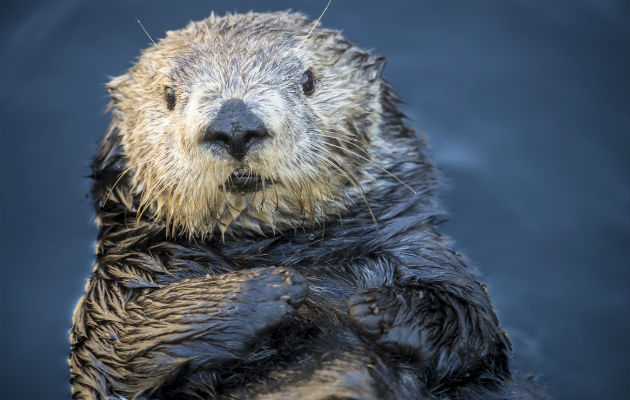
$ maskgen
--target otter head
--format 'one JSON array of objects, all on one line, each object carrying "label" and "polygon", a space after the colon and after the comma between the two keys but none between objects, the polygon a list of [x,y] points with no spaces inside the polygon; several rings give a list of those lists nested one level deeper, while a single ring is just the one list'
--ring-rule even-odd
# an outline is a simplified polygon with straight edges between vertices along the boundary
[{"label": "otter head", "polygon": [[381,116],[381,71],[385,60],[356,47],[344,39],[338,31],[314,27],[313,22],[298,14],[288,13],[212,16],[176,31],[171,31],[156,44],[143,52],[134,66],[107,85],[112,98],[113,122],[121,140],[140,215],[149,215],[175,232],[202,236],[232,228],[260,233],[321,221],[329,215],[339,215],[357,199],[362,184],[368,177],[363,166],[369,156],[369,146],[377,138]]}]

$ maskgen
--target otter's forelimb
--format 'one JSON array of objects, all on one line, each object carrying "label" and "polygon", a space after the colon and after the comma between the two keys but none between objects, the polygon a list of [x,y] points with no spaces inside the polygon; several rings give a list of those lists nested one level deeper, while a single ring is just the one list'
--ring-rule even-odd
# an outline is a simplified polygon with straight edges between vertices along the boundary
[{"label": "otter's forelimb", "polygon": [[121,360],[127,373],[114,386],[116,394],[133,397],[156,390],[173,378],[185,367],[188,372],[200,369],[208,371],[230,368],[225,363],[243,359],[256,343],[269,331],[287,321],[306,297],[307,281],[298,273],[288,268],[267,267],[239,271],[216,276],[180,281],[152,291],[127,306],[128,319],[124,323],[124,329],[115,346],[116,357]]},{"label": "otter's forelimb", "polygon": [[419,363],[427,367],[436,385],[443,380],[466,380],[488,371],[505,374],[507,369],[504,341],[493,329],[494,323],[479,316],[477,311],[445,293],[432,288],[422,289],[403,289],[391,287],[383,287],[365,290],[351,297],[348,303],[350,316],[358,330],[365,336],[385,348],[398,354],[406,354],[415,356]]},{"label": "otter's forelimb", "polygon": [[[508,358],[510,345],[504,331],[500,329],[498,320],[483,286],[478,283],[470,271],[456,254],[445,247],[436,246],[434,241],[431,247],[419,248],[413,255],[406,253],[404,261],[410,262],[405,266],[397,265],[395,285],[364,289],[349,298],[347,303],[349,315],[357,331],[370,341],[392,353],[416,358],[429,388],[449,387],[484,376],[498,376],[509,377]],[[403,260],[392,260],[397,264]]]}]

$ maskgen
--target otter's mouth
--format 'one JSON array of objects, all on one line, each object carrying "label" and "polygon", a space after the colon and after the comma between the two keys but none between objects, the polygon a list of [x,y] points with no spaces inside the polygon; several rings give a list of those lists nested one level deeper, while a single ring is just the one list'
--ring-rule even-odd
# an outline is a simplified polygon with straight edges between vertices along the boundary
[{"label": "otter's mouth", "polygon": [[255,192],[263,189],[263,182],[266,187],[274,182],[267,178],[264,179],[259,175],[249,172],[236,171],[223,183],[223,187],[227,190],[233,192]]}]

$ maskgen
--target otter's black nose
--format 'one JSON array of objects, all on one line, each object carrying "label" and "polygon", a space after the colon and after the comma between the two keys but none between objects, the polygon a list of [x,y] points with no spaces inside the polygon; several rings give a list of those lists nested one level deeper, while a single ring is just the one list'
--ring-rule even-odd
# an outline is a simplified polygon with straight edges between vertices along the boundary
[{"label": "otter's black nose", "polygon": [[249,108],[242,100],[236,99],[228,99],[221,107],[218,113],[206,130],[202,138],[202,141],[209,144],[217,144],[227,149],[229,154],[237,159],[242,159],[251,147],[265,138],[268,134],[263,123]]}]

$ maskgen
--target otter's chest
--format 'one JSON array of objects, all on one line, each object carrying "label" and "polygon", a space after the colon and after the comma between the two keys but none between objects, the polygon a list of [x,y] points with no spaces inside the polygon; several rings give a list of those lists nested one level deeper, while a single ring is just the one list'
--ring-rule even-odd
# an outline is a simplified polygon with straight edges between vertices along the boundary
[{"label": "otter's chest", "polygon": [[[195,253],[206,255],[191,262],[187,252],[182,252],[181,257],[171,257],[171,273],[164,279],[168,281],[186,279],[204,276],[208,274],[213,275],[244,269],[277,266],[290,267],[305,277],[308,283],[308,293],[305,306],[317,314],[345,314],[346,310],[345,303],[350,296],[362,289],[395,285],[396,266],[387,255],[373,252],[364,255],[357,247],[349,246],[343,247],[344,242],[335,240],[325,241],[314,241],[309,238],[303,240],[293,239],[272,239],[267,241],[215,242]],[[172,282],[157,282],[161,284]]]}]

